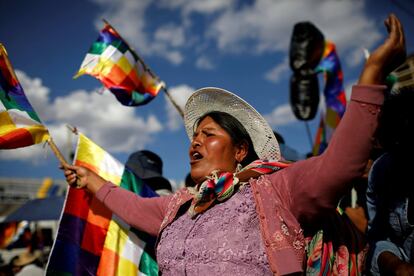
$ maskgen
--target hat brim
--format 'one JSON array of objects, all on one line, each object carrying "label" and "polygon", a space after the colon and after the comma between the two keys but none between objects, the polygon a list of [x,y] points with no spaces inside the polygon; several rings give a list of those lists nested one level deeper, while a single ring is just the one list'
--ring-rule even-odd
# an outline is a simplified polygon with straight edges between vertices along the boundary
[{"label": "hat brim", "polygon": [[230,92],[220,88],[210,87],[197,90],[193,93],[187,101],[184,112],[184,122],[187,134],[190,140],[192,139],[196,122],[204,115],[213,111],[218,111],[228,113],[237,119],[244,127],[252,140],[254,149],[260,159],[267,160],[280,160],[281,157],[279,145],[273,133],[273,131],[264,118],[248,103],[236,95]]},{"label": "hat brim", "polygon": [[140,178],[144,180],[152,178],[163,177],[161,174],[155,171],[148,169],[143,168],[138,164],[131,164],[127,162],[125,166],[131,171],[135,174]]},{"label": "hat brim", "polygon": [[165,189],[171,191],[172,191],[172,186],[169,180],[161,176],[157,176],[159,177],[148,178],[143,181],[154,191],[160,190],[161,189]]}]

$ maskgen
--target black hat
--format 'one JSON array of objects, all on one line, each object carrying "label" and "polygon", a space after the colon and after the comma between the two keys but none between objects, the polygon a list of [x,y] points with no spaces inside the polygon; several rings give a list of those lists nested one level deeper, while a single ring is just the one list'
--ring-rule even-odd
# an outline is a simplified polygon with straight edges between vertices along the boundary
[{"label": "black hat", "polygon": [[143,150],[132,153],[129,157],[126,163],[126,167],[136,174],[139,177],[155,191],[161,189],[167,189],[173,191],[170,183],[167,179],[162,176],[162,169],[163,163],[161,159],[158,155],[151,151],[147,150]]}]

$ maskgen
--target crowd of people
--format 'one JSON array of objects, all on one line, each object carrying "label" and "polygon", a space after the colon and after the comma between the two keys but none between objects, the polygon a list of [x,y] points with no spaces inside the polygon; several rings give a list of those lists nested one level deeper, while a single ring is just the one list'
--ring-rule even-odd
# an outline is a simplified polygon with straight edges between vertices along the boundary
[{"label": "crowd of people", "polygon": [[[158,237],[157,256],[160,272],[164,275],[201,275],[210,274],[233,275],[279,275],[307,273],[311,275],[340,274],[358,275],[366,273],[389,275],[411,275],[414,270],[410,262],[413,245],[413,227],[411,223],[412,207],[408,202],[412,194],[405,191],[408,172],[411,137],[406,130],[410,129],[409,108],[397,115],[392,109],[401,102],[410,104],[409,91],[389,96],[386,81],[388,75],[406,60],[404,32],[398,18],[391,14],[385,21],[389,36],[369,57],[353,90],[346,112],[324,154],[295,162],[285,162],[280,153],[279,145],[272,130],[261,115],[243,99],[224,89],[211,87],[199,89],[187,101],[184,114],[184,123],[191,143],[189,147],[190,171],[186,187],[170,195],[154,198],[142,198],[109,182],[83,166],[63,165],[64,173],[68,184],[86,189],[113,212],[133,227]],[[362,179],[368,186],[368,200],[357,213],[350,211],[344,213],[337,209],[339,201],[353,185],[358,185],[356,179]],[[371,156],[375,137],[379,140],[385,153],[370,167],[366,165]],[[399,121],[398,127],[393,123],[389,126],[386,121]],[[386,138],[392,130],[398,132],[391,135],[391,141]],[[394,189],[396,179],[402,189]],[[366,170],[370,172],[368,178],[362,176]]]},{"label": "crowd of people", "polygon": [[[414,117],[410,107],[414,101],[414,88],[409,85],[394,85],[408,83],[395,77],[390,85],[389,74],[396,70],[414,70],[411,64],[414,56],[406,57],[404,31],[397,17],[392,14],[384,21],[388,31],[387,39],[371,53],[352,92],[346,111],[327,148],[321,155],[291,162],[283,158],[279,144],[283,141],[251,105],[233,93],[220,88],[209,87],[196,90],[188,100],[184,112],[184,124],[190,140],[189,153],[190,170],[184,187],[174,192],[170,183],[162,174],[162,160],[156,153],[146,150],[135,152],[128,159],[126,167],[147,183],[161,197],[143,198],[104,179],[86,167],[62,164],[64,174],[69,185],[89,191],[108,208],[128,224],[157,238],[156,255],[161,275],[302,275],[414,275],[414,207],[411,202],[414,192],[409,183],[410,156],[414,152],[412,128]],[[30,248],[14,258],[0,271],[0,275],[43,275],[44,262],[39,251]],[[346,200],[352,186],[358,191],[357,207]]]}]

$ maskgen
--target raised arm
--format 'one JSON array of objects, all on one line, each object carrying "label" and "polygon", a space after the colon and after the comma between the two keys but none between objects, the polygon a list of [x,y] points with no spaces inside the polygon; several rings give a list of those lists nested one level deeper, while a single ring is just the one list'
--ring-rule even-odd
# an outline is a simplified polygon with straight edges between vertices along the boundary
[{"label": "raised arm", "polygon": [[401,24],[395,15],[390,15],[385,22],[389,33],[388,38],[372,54],[366,63],[360,77],[358,85],[354,86],[351,98],[346,111],[326,150],[322,155],[298,163],[285,170],[291,192],[291,205],[294,213],[301,223],[311,223],[328,209],[336,208],[338,201],[347,189],[352,179],[361,175],[364,171],[372,146],[372,141],[377,125],[377,119],[383,100],[385,88],[385,77],[398,65],[404,61],[405,55],[405,44],[404,35]]},{"label": "raised arm", "polygon": [[391,71],[403,63],[406,57],[406,53],[405,38],[403,28],[397,17],[392,13],[384,22],[389,34],[387,38],[382,45],[381,45],[370,55],[360,76],[358,84],[364,85],[367,84],[385,84],[385,79]]},{"label": "raised arm", "polygon": [[119,187],[107,181],[92,171],[84,167],[80,166],[65,165],[63,168],[66,179],[69,185],[87,189],[91,193],[95,195],[102,203],[123,220],[130,225],[153,236],[158,235],[161,223],[164,217],[170,198],[169,196],[165,197],[143,198],[130,191]]}]

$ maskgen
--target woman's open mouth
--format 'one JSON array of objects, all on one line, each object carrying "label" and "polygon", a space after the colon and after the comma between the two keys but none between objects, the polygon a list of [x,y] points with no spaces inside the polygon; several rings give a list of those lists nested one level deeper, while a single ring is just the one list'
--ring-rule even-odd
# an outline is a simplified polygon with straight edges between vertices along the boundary
[{"label": "woman's open mouth", "polygon": [[190,156],[190,164],[191,164],[195,163],[203,158],[203,155],[201,154],[197,151],[193,151]]}]

